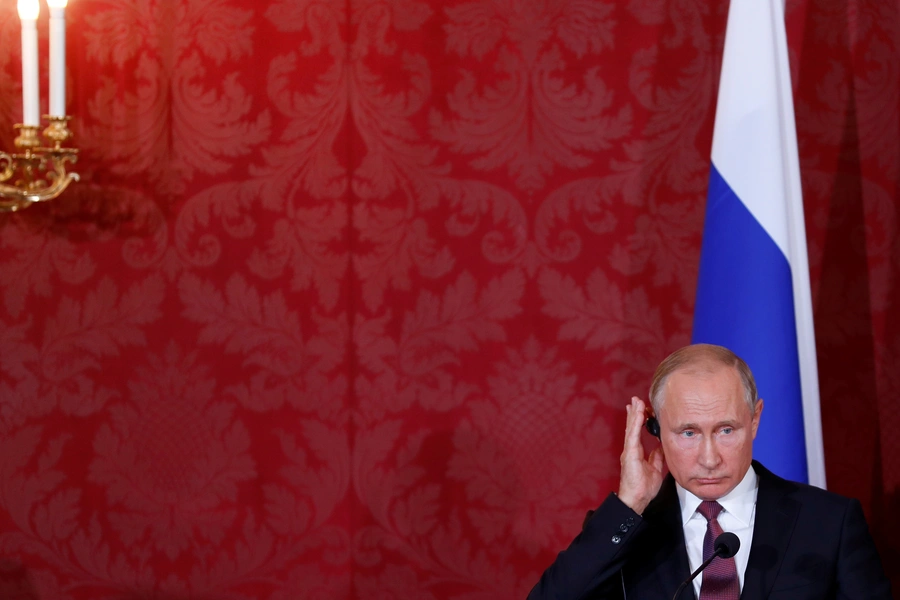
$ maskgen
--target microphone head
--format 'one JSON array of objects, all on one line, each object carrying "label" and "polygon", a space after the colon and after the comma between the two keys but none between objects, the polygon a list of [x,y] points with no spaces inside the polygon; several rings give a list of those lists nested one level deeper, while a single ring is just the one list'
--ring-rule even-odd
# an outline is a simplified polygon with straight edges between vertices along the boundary
[{"label": "microphone head", "polygon": [[724,559],[733,557],[738,551],[740,547],[740,541],[737,535],[731,532],[724,532],[715,539],[714,546],[714,552]]}]

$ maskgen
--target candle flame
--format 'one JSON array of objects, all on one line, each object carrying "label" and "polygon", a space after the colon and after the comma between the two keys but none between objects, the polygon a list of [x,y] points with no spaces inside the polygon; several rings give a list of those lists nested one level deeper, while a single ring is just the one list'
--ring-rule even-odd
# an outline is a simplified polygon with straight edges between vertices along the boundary
[{"label": "candle flame", "polygon": [[40,10],[39,0],[18,0],[17,6],[19,15],[21,20],[35,20],[38,18]]}]

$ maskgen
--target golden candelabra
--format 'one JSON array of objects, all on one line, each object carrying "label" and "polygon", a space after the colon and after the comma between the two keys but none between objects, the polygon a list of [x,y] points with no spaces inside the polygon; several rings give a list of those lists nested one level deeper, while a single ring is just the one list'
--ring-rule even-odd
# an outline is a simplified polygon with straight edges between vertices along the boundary
[{"label": "golden candelabra", "polygon": [[44,116],[49,123],[42,136],[47,141],[46,146],[42,146],[38,126],[17,124],[15,128],[20,132],[14,143],[19,152],[10,154],[0,151],[0,212],[10,212],[25,208],[35,203],[53,199],[60,195],[72,181],[80,179],[77,173],[66,171],[66,164],[76,162],[78,149],[62,145],[73,136],[68,127],[69,116]]}]

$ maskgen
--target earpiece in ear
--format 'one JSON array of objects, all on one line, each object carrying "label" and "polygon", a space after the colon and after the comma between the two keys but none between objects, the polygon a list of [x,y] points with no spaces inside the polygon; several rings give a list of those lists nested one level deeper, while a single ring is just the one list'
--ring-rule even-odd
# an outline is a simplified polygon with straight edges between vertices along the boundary
[{"label": "earpiece in ear", "polygon": [[660,426],[658,420],[654,417],[649,417],[646,422],[645,426],[648,432],[655,437],[660,438]]}]

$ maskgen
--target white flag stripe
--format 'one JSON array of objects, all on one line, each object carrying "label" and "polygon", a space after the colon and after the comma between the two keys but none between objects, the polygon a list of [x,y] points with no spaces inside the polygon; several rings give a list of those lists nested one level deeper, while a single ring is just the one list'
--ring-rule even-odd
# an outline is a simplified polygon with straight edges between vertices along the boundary
[{"label": "white flag stripe", "polygon": [[[787,218],[782,203],[772,200],[783,197],[789,175],[786,171],[785,149],[779,141],[783,139],[782,119],[773,111],[773,107],[783,108],[776,83],[772,77],[772,66],[779,64],[776,40],[771,22],[772,10],[761,10],[759,4],[772,6],[770,0],[732,1],[729,9],[726,42],[724,50],[711,159],[721,175],[785,255],[790,259]],[[735,143],[740,144],[741,152],[735,151]]]}]

